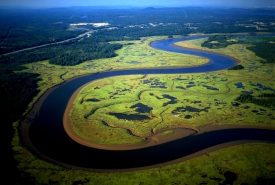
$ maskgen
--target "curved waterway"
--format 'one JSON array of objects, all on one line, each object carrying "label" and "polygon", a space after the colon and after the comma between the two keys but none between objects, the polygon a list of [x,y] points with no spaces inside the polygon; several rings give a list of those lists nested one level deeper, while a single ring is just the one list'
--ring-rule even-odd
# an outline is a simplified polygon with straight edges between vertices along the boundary
[{"label": "curved waterway", "polygon": [[175,140],[144,148],[120,151],[99,149],[81,145],[70,138],[65,131],[63,125],[63,116],[68,102],[75,91],[83,85],[91,81],[112,76],[139,74],[180,74],[187,73],[208,72],[226,69],[235,65],[236,63],[233,59],[219,54],[202,51],[181,48],[171,46],[176,42],[194,39],[203,38],[203,36],[194,36],[196,37],[164,40],[152,42],[151,46],[157,49],[180,53],[189,54],[207,58],[211,61],[205,65],[193,67],[150,69],[141,69],[109,71],[80,77],[68,81],[48,91],[43,95],[23,121],[21,123],[22,142],[40,157],[70,168],[80,168],[98,170],[98,171],[131,170],[161,166],[197,156],[205,154],[206,151],[214,151],[219,145],[227,146],[231,146],[238,143],[243,143],[255,141],[268,142],[275,142],[275,130],[271,129],[247,128],[230,128],[220,127],[211,131],[201,132]]}]

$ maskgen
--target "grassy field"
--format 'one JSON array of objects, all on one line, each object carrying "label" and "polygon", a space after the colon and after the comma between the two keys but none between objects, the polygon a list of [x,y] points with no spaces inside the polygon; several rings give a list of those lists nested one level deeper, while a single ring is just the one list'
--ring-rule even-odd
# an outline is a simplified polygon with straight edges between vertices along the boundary
[{"label": "grassy field", "polygon": [[[93,142],[104,144],[118,144],[142,142],[145,136],[165,128],[181,126],[182,127],[197,127],[209,124],[216,124],[247,125],[273,127],[275,126],[275,119],[274,108],[264,107],[250,103],[240,103],[235,100],[241,93],[250,93],[256,96],[262,93],[268,93],[275,92],[274,79],[275,81],[272,65],[259,63],[261,59],[257,57],[243,45],[236,44],[220,49],[213,50],[220,53],[237,58],[245,68],[242,70],[227,70],[208,73],[194,74],[164,75],[150,75],[144,76],[140,75],[115,77],[98,80],[89,84],[81,90],[74,103],[74,107],[71,113],[71,118],[73,122],[75,131],[82,137]],[[178,43],[180,45],[197,48],[204,39]],[[139,137],[133,136],[126,131],[132,129]]]},{"label": "grassy field", "polygon": [[[236,44],[216,51],[235,57],[240,60],[245,69],[237,71],[220,71],[211,73],[178,75],[152,75],[144,76],[140,75],[109,78],[93,82],[86,86],[79,94],[74,104],[71,116],[76,126],[76,132],[89,140],[100,143],[111,143],[115,144],[133,142],[142,142],[143,138],[130,135],[126,129],[133,129],[141,135],[174,125],[191,126],[197,127],[206,124],[237,124],[274,127],[274,110],[252,104],[238,104],[234,99],[243,91],[252,92],[257,95],[263,92],[270,92],[270,88],[274,89],[274,66],[260,63],[260,59],[251,52],[245,49],[244,45]],[[29,184],[133,184],[142,185],[153,184],[235,184],[261,184],[274,182],[275,174],[275,144],[245,144],[215,151],[188,161],[164,167],[132,172],[116,173],[101,173],[70,169],[66,169],[57,165],[47,162],[35,156],[22,146],[17,132],[12,142],[15,158],[18,162],[18,168]],[[114,69],[163,66],[160,62],[162,57],[166,56],[166,65],[170,64],[174,66],[185,65],[199,65],[207,62],[207,60],[200,58],[154,50],[147,45],[151,40],[165,38],[163,37],[153,37],[139,41],[130,41],[135,45],[126,45],[118,52],[118,56],[114,58],[89,61],[75,67],[63,67],[48,64],[48,60],[25,65],[29,68],[26,71],[40,74],[41,78],[39,85],[41,91],[40,95],[47,89],[75,76],[109,70],[110,66]],[[201,40],[197,40],[179,44],[187,45],[191,47],[200,47]],[[143,120],[130,120],[120,116],[134,115],[143,118],[150,118]],[[170,62],[169,57],[175,57],[178,55],[178,59]],[[145,62],[138,65],[131,61]],[[134,55],[142,59],[133,59]],[[15,130],[19,123],[14,123]],[[169,132],[163,132],[163,134],[174,134]],[[156,55],[150,56],[150,51]],[[85,133],[85,128],[91,130]],[[111,128],[120,126],[124,128]],[[98,129],[96,134],[93,129]],[[159,56],[158,60],[153,58]],[[37,101],[38,97],[33,102]]]}]

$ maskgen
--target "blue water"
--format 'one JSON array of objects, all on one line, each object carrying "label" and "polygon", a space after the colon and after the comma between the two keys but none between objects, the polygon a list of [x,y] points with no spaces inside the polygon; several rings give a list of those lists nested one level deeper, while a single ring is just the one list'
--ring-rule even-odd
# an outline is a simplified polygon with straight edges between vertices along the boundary
[{"label": "blue water", "polygon": [[241,88],[244,89],[246,87],[244,87],[242,82],[239,82],[234,84],[237,88]]}]

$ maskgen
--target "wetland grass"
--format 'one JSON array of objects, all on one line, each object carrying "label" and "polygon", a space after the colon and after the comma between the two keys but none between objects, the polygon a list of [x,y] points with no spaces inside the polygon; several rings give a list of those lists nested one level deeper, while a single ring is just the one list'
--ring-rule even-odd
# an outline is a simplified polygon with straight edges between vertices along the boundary
[{"label": "wetland grass", "polygon": [[[70,114],[77,133],[91,142],[115,144],[144,142],[144,140],[130,134],[126,130],[130,128],[141,134],[150,133],[152,129],[159,130],[169,127],[181,125],[198,127],[205,124],[225,124],[246,125],[275,127],[275,120],[274,109],[268,108],[250,103],[239,103],[238,107],[235,100],[243,91],[252,92],[254,97],[264,93],[269,94],[273,92],[268,88],[274,87],[274,75],[270,71],[272,64],[262,64],[260,58],[240,44],[234,44],[224,48],[214,50],[216,51],[237,58],[245,68],[241,70],[228,70],[202,74],[168,75],[159,75],[116,77],[94,81],[82,89],[74,103],[74,107]],[[217,184],[225,182],[239,184],[255,184],[264,181],[271,182],[274,178],[275,144],[245,144],[223,149],[183,162],[158,168],[133,172],[115,173],[98,173],[72,169],[68,170],[40,159],[21,146],[17,133],[12,142],[12,146],[15,153],[15,158],[18,162],[18,169],[25,175],[35,177],[32,181],[41,184],[52,184],[56,183],[67,184],[178,184]],[[126,45],[118,52],[118,56],[112,59],[103,59],[91,61],[72,67],[65,67],[50,65],[47,60],[26,65],[26,71],[40,74],[41,80],[38,84],[42,94],[48,88],[60,83],[64,80],[80,75],[109,70],[110,66],[115,69],[132,68],[137,66],[130,61],[138,61],[138,67],[154,67],[164,65],[170,65],[174,66],[183,65],[188,60],[190,65],[206,63],[208,61],[188,56],[180,60],[165,52],[152,50],[148,45],[150,39],[162,39],[159,37],[152,37],[144,42],[138,41],[131,41],[132,45]],[[107,114],[111,112],[115,113],[147,115],[151,119],[146,121],[126,121]],[[200,47],[203,39],[189,41],[181,44],[186,46],[208,50]],[[152,108],[152,110],[142,112],[137,109],[136,104],[141,104]],[[93,108],[97,109],[85,120],[84,115],[90,112]],[[237,88],[235,84],[241,82],[245,88]],[[171,100],[170,96],[176,99],[173,104],[166,104]],[[165,85],[166,89],[160,87],[160,83]],[[14,123],[14,128],[18,128],[18,123]],[[215,88],[215,90],[208,89],[207,86]],[[188,119],[184,118],[188,115],[192,116]],[[41,94],[33,100],[35,102]],[[134,53],[132,57],[129,52]],[[149,80],[147,84],[143,82]],[[263,86],[254,86],[259,84]]]}]

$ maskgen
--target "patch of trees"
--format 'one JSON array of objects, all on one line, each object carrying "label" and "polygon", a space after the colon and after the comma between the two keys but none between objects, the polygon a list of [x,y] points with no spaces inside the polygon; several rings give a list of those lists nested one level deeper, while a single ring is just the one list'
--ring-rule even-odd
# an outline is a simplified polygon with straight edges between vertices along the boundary
[{"label": "patch of trees", "polygon": [[254,45],[246,48],[252,51],[258,56],[265,60],[266,61],[261,61],[264,63],[275,63],[275,43],[265,42],[259,42],[254,44],[252,44]]},{"label": "patch of trees", "polygon": [[213,35],[215,36],[210,36],[209,35],[208,40],[204,41],[201,45],[202,47],[206,47],[211,49],[218,48],[223,48],[228,46],[229,45],[233,44],[233,42],[228,41],[233,38],[232,36],[220,35]]},{"label": "patch of trees", "polygon": [[65,66],[71,66],[79,64],[88,60],[90,60],[102,58],[108,58],[115,57],[116,55],[115,50],[122,48],[122,44],[109,44],[105,42],[95,42],[91,40],[89,41],[82,41],[78,43],[75,43],[67,45],[62,45],[56,46],[54,47],[55,55],[51,58],[49,60],[50,63]]},{"label": "patch of trees", "polygon": [[234,66],[228,69],[229,70],[239,70],[244,69],[244,66],[242,65],[238,65]]},{"label": "patch of trees", "polygon": [[275,107],[275,93],[264,93],[256,97],[249,94],[241,94],[238,98],[237,96],[236,101],[238,101],[244,103],[253,103],[257,105],[268,107]]}]

